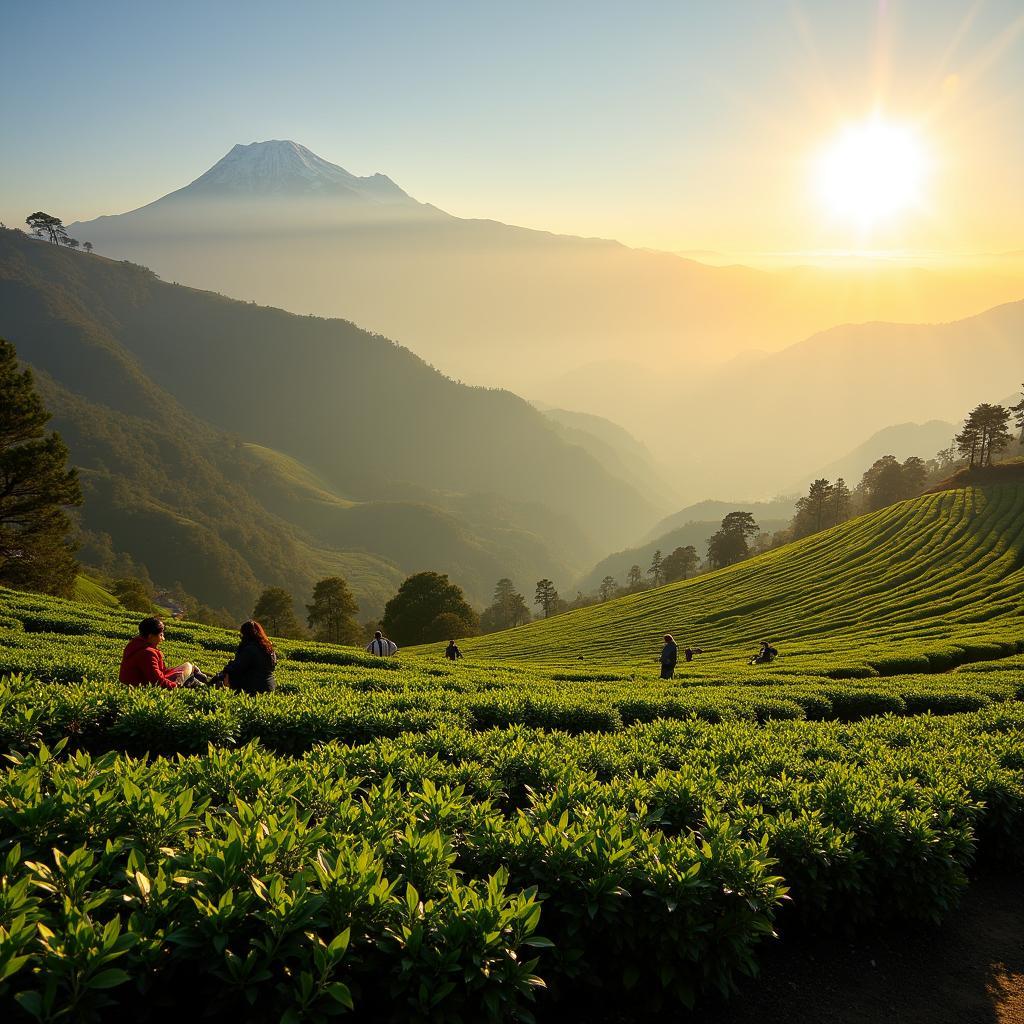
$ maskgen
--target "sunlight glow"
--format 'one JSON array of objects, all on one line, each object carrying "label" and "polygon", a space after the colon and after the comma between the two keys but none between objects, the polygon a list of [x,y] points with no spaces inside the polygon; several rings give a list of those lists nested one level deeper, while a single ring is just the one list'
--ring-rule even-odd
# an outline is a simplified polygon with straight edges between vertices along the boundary
[{"label": "sunlight glow", "polygon": [[889,121],[877,116],[867,121],[846,126],[836,139],[822,152],[815,166],[815,176],[822,201],[833,216],[866,231],[922,204],[929,165],[928,152],[913,126]]}]

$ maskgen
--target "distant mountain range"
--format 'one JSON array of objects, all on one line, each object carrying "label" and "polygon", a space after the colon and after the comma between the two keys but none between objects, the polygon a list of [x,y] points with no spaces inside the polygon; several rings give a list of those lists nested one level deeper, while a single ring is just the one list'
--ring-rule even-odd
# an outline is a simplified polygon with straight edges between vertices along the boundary
[{"label": "distant mountain range", "polygon": [[[973,273],[870,266],[849,272],[803,266],[769,273],[740,266],[714,267],[669,253],[633,249],[611,240],[557,235],[486,220],[462,219],[411,198],[383,173],[361,178],[287,140],[240,144],[190,184],[137,210],[70,225],[73,234],[108,255],[150,265],[161,277],[304,313],[343,317],[396,339],[456,378],[514,389],[559,407],[580,409],[623,422],[653,447],[659,438],[643,418],[662,383],[752,351],[773,351],[834,324],[882,319],[916,322],[953,319],[1024,294],[1019,271]],[[619,379],[630,383],[597,400],[573,386],[575,373],[589,363],[627,359],[635,372]]]},{"label": "distant mountain range", "polygon": [[352,581],[365,615],[377,613],[405,574],[427,568],[449,573],[479,606],[489,599],[496,578],[511,575],[524,590],[542,576],[566,579],[600,553],[645,528],[663,507],[602,462],[596,438],[589,451],[566,440],[545,416],[509,392],[472,388],[448,379],[401,346],[342,321],[302,317],[159,281],[145,268],[75,252],[0,230],[0,332],[39,373],[42,390],[86,483],[83,526],[145,566],[160,584],[180,582],[207,602],[244,615],[262,585],[285,585],[301,598],[317,577],[340,571]]}]

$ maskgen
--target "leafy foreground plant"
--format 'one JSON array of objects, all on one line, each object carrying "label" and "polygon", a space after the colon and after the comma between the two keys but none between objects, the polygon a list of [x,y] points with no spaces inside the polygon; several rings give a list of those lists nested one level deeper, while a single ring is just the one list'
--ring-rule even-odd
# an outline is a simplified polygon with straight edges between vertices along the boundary
[{"label": "leafy foreground plant", "polygon": [[1008,704],[950,718],[874,719],[856,724],[656,722],[605,735],[570,736],[517,728],[478,733],[449,727],[355,746],[326,745],[300,758],[280,758],[256,747],[150,762],[121,755],[36,751],[16,758],[0,780],[0,999],[29,1020],[94,1020],[113,1006],[141,1020],[182,1013],[243,1015],[253,1019],[323,1020],[352,1008],[372,1019],[451,1021],[529,1019],[538,988],[551,986],[543,1004],[560,1014],[600,1005],[641,1015],[692,1003],[710,990],[729,991],[737,974],[748,972],[790,885],[794,928],[861,923],[890,915],[938,918],[955,900],[976,857],[1012,854],[1024,836],[1024,707]]}]

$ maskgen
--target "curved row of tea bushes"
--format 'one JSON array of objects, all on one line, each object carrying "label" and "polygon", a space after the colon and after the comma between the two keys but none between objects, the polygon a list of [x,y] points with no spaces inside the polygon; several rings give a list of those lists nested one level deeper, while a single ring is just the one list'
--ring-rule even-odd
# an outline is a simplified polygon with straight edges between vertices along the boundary
[{"label": "curved row of tea bushes", "polygon": [[659,633],[672,632],[682,646],[698,646],[718,657],[756,648],[759,638],[770,638],[788,659],[792,652],[838,666],[866,666],[879,673],[928,670],[928,665],[904,661],[906,653],[929,659],[958,645],[1024,639],[1021,617],[1024,612],[1024,486],[1004,485],[955,490],[908,500],[716,572],[465,642],[464,649],[471,656],[544,664],[584,656],[589,662],[618,664],[641,659],[640,652],[651,649]]},{"label": "curved row of tea bushes", "polygon": [[639,688],[630,684],[607,684],[597,693],[587,684],[571,682],[465,692],[441,686],[379,691],[313,683],[264,695],[248,696],[217,689],[165,691],[155,688],[129,688],[117,683],[50,684],[19,676],[0,678],[0,749],[24,749],[41,739],[51,744],[66,738],[73,747],[98,752],[113,749],[138,754],[195,753],[209,745],[239,746],[254,740],[279,753],[300,753],[321,742],[359,743],[407,732],[423,732],[443,725],[472,730],[520,725],[575,734],[614,732],[637,722],[698,719],[706,722],[796,720],[851,722],[877,715],[954,714],[1024,697],[1024,674],[1018,671],[971,676],[902,677],[897,680],[803,683],[772,687]]}]

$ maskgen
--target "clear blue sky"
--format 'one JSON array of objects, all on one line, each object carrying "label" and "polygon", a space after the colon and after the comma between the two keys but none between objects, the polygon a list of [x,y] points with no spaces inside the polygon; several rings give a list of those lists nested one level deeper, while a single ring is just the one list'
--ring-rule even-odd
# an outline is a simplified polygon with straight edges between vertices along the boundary
[{"label": "clear blue sky", "polygon": [[542,2],[493,3],[201,2],[3,0],[0,10],[0,121],[3,143],[0,176],[0,219],[12,226],[39,207],[71,221],[139,206],[197,177],[236,143],[289,137],[355,173],[385,172],[412,194],[452,212],[666,248],[773,249],[829,244],[807,203],[806,156],[846,118],[861,117],[880,101],[895,116],[927,120],[942,172],[929,225],[907,235],[907,243],[955,248],[1021,248],[1024,166],[1024,4],[1017,0],[976,3],[941,0],[662,3]]}]

